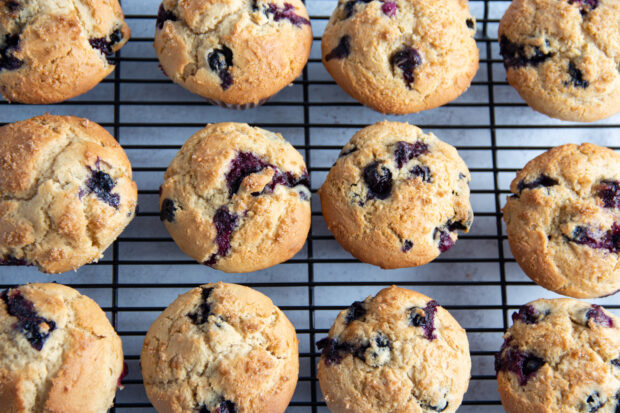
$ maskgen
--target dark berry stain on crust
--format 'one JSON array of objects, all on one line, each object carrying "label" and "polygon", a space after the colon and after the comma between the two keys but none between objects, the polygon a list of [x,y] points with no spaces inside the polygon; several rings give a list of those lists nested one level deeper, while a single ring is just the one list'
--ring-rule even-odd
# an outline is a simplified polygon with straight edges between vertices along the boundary
[{"label": "dark berry stain on crust", "polygon": [[520,180],[517,185],[517,189],[519,194],[526,189],[535,189],[541,187],[549,187],[557,185],[559,181],[544,174],[542,174],[531,182],[527,182],[523,180]]},{"label": "dark berry stain on crust", "polygon": [[92,38],[88,40],[92,48],[99,50],[105,57],[109,65],[114,65],[114,53],[113,46],[121,41],[123,37],[121,30],[117,29],[110,35],[108,40],[106,37],[98,38]]},{"label": "dark berry stain on crust", "polygon": [[214,413],[237,413],[237,411],[236,406],[234,402],[228,400],[224,400],[217,406]]},{"label": "dark berry stain on crust", "polygon": [[355,10],[355,6],[359,3],[363,4],[367,4],[374,0],[350,0],[345,3],[344,7],[345,11],[345,19],[346,19],[350,17],[354,14]]},{"label": "dark berry stain on crust", "polygon": [[620,224],[614,222],[611,229],[607,231],[589,228],[584,226],[576,226],[573,231],[572,237],[566,237],[567,240],[575,243],[597,249],[605,249],[612,253],[616,253],[620,252]]},{"label": "dark berry stain on crust", "polygon": [[[109,174],[99,169],[100,168],[94,169],[87,167],[90,171],[91,175],[85,183],[86,189],[81,190],[79,194],[80,198],[91,193],[94,193],[98,199],[112,207],[118,210],[120,202],[120,195],[117,193],[113,194],[112,191],[116,184]],[[97,162],[100,162],[99,158]]]},{"label": "dark berry stain on crust", "polygon": [[231,49],[224,45],[223,44],[221,49],[214,49],[208,54],[207,59],[210,69],[217,74],[221,81],[221,88],[226,91],[233,83],[233,78],[229,70],[233,63],[233,53]]},{"label": "dark berry stain on crust", "polygon": [[177,208],[174,201],[171,199],[167,198],[163,200],[160,211],[160,220],[163,221],[173,222],[175,219],[175,212]]},{"label": "dark berry stain on crust", "polygon": [[469,18],[467,19],[466,20],[466,24],[469,29],[474,29],[475,25],[474,22],[474,20],[470,18]]},{"label": "dark berry stain on crust", "polygon": [[24,259],[20,259],[16,258],[10,255],[4,258],[0,258],[0,266],[5,266],[3,265],[12,266],[28,266],[33,265]]},{"label": "dark berry stain on crust", "polygon": [[298,15],[294,12],[295,8],[292,4],[288,3],[283,3],[283,8],[279,8],[276,4],[270,3],[265,10],[265,14],[272,14],[275,22],[285,19],[295,26],[300,27],[303,25],[310,25],[310,21],[303,17]]},{"label": "dark berry stain on crust", "polygon": [[411,84],[415,81],[414,70],[422,64],[422,58],[416,49],[405,45],[405,47],[394,53],[390,59],[391,65],[401,70],[406,84],[409,89],[411,89]]},{"label": "dark berry stain on crust", "polygon": [[329,367],[333,364],[339,364],[349,354],[354,354],[357,348],[353,345],[345,342],[341,343],[334,339],[330,339],[329,337],[325,337],[316,343],[317,348],[322,351],[321,357],[324,361],[325,365]]},{"label": "dark berry stain on crust", "polygon": [[215,241],[218,246],[218,250],[217,253],[212,254],[210,258],[204,264],[209,266],[214,265],[217,261],[218,257],[223,257],[227,255],[230,249],[230,238],[233,232],[236,228],[238,224],[238,215],[229,212],[228,208],[225,206],[221,206],[216,212],[213,219],[213,222],[216,228],[217,233]]},{"label": "dark berry stain on crust", "polygon": [[176,15],[172,12],[165,9],[162,2],[159,8],[157,17],[156,22],[156,27],[161,30],[163,28],[165,21],[169,20],[172,21],[177,21],[177,19]]},{"label": "dark berry stain on crust", "polygon": [[344,157],[358,151],[358,149],[356,146],[352,146],[352,147],[347,150],[346,150],[343,148],[340,153],[339,152],[338,158]]},{"label": "dark berry stain on crust", "polygon": [[397,168],[401,168],[408,162],[412,159],[420,156],[424,154],[428,153],[429,149],[428,144],[417,140],[414,144],[402,141],[396,143],[394,152],[395,160]]},{"label": "dark berry stain on crust", "polygon": [[580,15],[584,16],[589,12],[597,8],[599,4],[599,0],[568,0],[568,3],[572,5],[573,4],[577,4],[580,10]]},{"label": "dark berry stain on crust", "polygon": [[22,66],[24,62],[14,56],[13,52],[20,49],[19,40],[19,34],[6,34],[3,44],[0,47],[0,70],[17,70]]},{"label": "dark berry stain on crust", "polygon": [[519,377],[519,381],[522,386],[526,384],[545,363],[543,359],[529,353],[523,352],[514,347],[509,347],[508,344],[511,339],[507,339],[499,353],[496,354],[495,359],[495,367],[497,374],[500,371],[508,371],[514,373]]},{"label": "dark berry stain on crust", "polygon": [[609,208],[620,208],[620,182],[613,180],[603,180],[598,187],[598,191],[596,193],[597,196],[602,199],[604,207]]},{"label": "dark berry stain on crust", "polygon": [[409,251],[413,246],[413,242],[409,240],[404,240],[401,249],[401,251],[405,253]]},{"label": "dark berry stain on crust", "polygon": [[211,307],[208,300],[213,290],[212,286],[211,288],[202,288],[201,295],[201,299],[202,301],[196,310],[196,311],[188,313],[187,316],[191,319],[193,324],[200,325],[206,323],[208,320],[209,315],[211,315]]},{"label": "dark berry stain on crust", "polygon": [[416,165],[410,170],[410,174],[414,177],[421,177],[422,181],[425,182],[431,182],[432,178],[431,172],[429,167],[428,166],[424,166]]},{"label": "dark berry stain on crust", "polygon": [[553,53],[543,53],[539,47],[532,47],[533,53],[531,56],[526,55],[525,46],[512,42],[505,36],[501,36],[500,41],[500,54],[502,55],[504,62],[504,66],[507,68],[521,68],[529,65],[535,67],[552,57]]},{"label": "dark berry stain on crust", "polygon": [[21,5],[18,1],[12,0],[10,0],[6,2],[6,6],[10,13],[14,13],[19,10],[20,10],[22,6]]},{"label": "dark berry stain on crust", "polygon": [[599,305],[593,304],[590,309],[586,312],[586,326],[591,321],[596,324],[606,327],[613,328],[614,326],[613,319],[603,312],[603,308]]},{"label": "dark berry stain on crust", "polygon": [[40,351],[51,333],[55,330],[56,326],[55,322],[39,316],[36,311],[33,303],[22,296],[21,292],[17,289],[3,291],[0,295],[0,297],[5,304],[9,315],[18,318],[14,328],[22,333],[30,344],[35,350]]},{"label": "dark berry stain on crust", "polygon": [[413,307],[409,309],[409,320],[411,325],[415,327],[423,327],[425,337],[430,341],[434,340],[436,337],[434,333],[435,329],[434,322],[435,315],[439,304],[434,300],[430,300],[424,308],[418,307]]},{"label": "dark berry stain on crust", "polygon": [[611,360],[611,364],[616,367],[619,368],[620,368],[620,358],[616,358],[616,359]]},{"label": "dark berry stain on crust", "polygon": [[524,305],[518,310],[520,311],[512,313],[512,318],[513,322],[520,321],[526,324],[535,324],[541,321],[549,313],[542,313],[537,310],[531,305]]},{"label": "dark berry stain on crust", "polygon": [[569,62],[568,67],[568,72],[570,79],[564,82],[564,86],[570,86],[579,87],[584,89],[589,87],[589,81],[583,79],[583,72],[579,69],[576,66],[573,62]]},{"label": "dark berry stain on crust", "polygon": [[364,303],[359,301],[354,301],[348,309],[345,318],[345,324],[348,325],[353,321],[357,320],[361,318],[366,314],[366,310],[364,306]]},{"label": "dark berry stain on crust", "polygon": [[377,162],[375,162],[365,167],[362,174],[364,181],[368,187],[368,194],[367,199],[376,199],[383,200],[389,197],[391,192],[393,183],[391,170]]},{"label": "dark berry stain on crust", "polygon": [[129,372],[127,363],[125,362],[123,362],[123,369],[117,381],[117,387],[122,387],[122,380],[127,376]]},{"label": "dark berry stain on crust", "polygon": [[350,36],[345,34],[340,40],[337,46],[330,52],[325,56],[325,61],[328,61],[332,59],[342,59],[348,57],[351,52]]},{"label": "dark berry stain on crust", "polygon": [[601,398],[600,393],[595,391],[586,398],[585,405],[581,406],[581,410],[586,412],[591,413],[597,412],[600,408],[604,406],[607,400]]}]

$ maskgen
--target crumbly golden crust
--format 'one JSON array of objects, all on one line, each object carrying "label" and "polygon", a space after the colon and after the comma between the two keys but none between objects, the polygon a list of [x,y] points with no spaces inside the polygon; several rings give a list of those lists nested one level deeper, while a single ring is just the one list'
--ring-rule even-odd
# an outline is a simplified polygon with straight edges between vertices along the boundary
[{"label": "crumbly golden crust", "polygon": [[[106,413],[111,406],[123,367],[123,354],[121,341],[101,309],[94,301],[71,288],[58,284],[29,284],[8,290],[0,294],[0,393],[0,405],[5,412],[18,413]],[[25,321],[16,315],[32,310],[31,318]],[[45,319],[37,325],[36,317]],[[47,337],[41,342],[38,333]]]},{"label": "crumbly golden crust", "polygon": [[616,29],[620,23],[620,2],[613,0],[580,1],[554,0],[514,0],[501,20],[498,32],[506,69],[507,79],[532,108],[549,116],[566,120],[588,122],[606,118],[620,111],[620,74],[618,70],[620,62],[620,38]]},{"label": "crumbly golden crust", "polygon": [[448,312],[428,297],[414,291],[393,286],[382,290],[374,297],[369,297],[362,302],[356,302],[348,309],[340,312],[329,332],[328,338],[319,343],[324,348],[318,368],[318,376],[321,388],[329,409],[334,413],[422,413],[436,411],[452,413],[458,409],[469,383],[471,363],[466,333]]},{"label": "crumbly golden crust", "polygon": [[[323,35],[321,44],[323,63],[336,82],[351,96],[362,103],[382,113],[403,114],[422,111],[440,106],[453,100],[468,88],[478,68],[479,52],[474,38],[475,30],[475,20],[470,13],[466,0],[400,0],[357,2],[339,0]],[[404,61],[396,56],[406,48],[413,48],[419,59],[416,63]],[[346,36],[349,40],[349,53],[342,57],[332,55]],[[415,65],[410,68],[412,78],[408,81],[403,68],[409,65]]]},{"label": "crumbly golden crust", "polygon": [[137,189],[132,177],[131,165],[122,148],[106,130],[92,121],[78,117],[44,115],[3,126],[0,130],[0,263],[5,264],[20,264],[36,265],[42,272],[57,273],[68,271],[100,258],[103,252],[118,236],[134,216],[137,203]]},{"label": "crumbly golden crust", "polygon": [[[220,282],[216,284],[206,284],[193,289],[177,298],[158,318],[149,329],[145,339],[141,357],[142,372],[148,397],[159,413],[192,413],[199,410],[213,413],[223,411],[243,413],[281,413],[285,411],[296,386],[299,366],[298,355],[298,342],[294,328],[284,314],[264,295],[248,287]],[[227,406],[229,410],[220,410],[222,405]]]},{"label": "crumbly golden crust", "polygon": [[[466,165],[453,146],[441,141],[432,134],[425,134],[417,126],[395,122],[381,122],[358,131],[344,148],[319,191],[323,215],[329,229],[340,244],[359,260],[386,268],[412,267],[426,264],[451,247],[457,238],[457,230],[468,231],[473,221],[473,214],[469,200],[469,187],[470,175]],[[373,178],[386,181],[377,183],[379,194],[371,188]]]},{"label": "crumbly golden crust", "polygon": [[130,30],[124,21],[122,10],[117,0],[71,0],[53,1],[31,0],[0,0],[0,47],[6,51],[0,61],[0,91],[7,100],[25,103],[44,104],[60,102],[84,93],[91,89],[114,70],[114,64],[105,57],[107,52],[109,57],[126,43],[130,36]]},{"label": "crumbly golden crust", "polygon": [[579,146],[572,144],[563,145],[550,150],[528,162],[511,183],[512,196],[508,197],[503,212],[511,251],[524,272],[539,285],[561,294],[579,298],[596,297],[612,294],[620,289],[620,261],[619,257],[620,241],[620,205],[618,192],[620,188],[620,155],[613,150],[592,144],[586,143]]},{"label": "crumbly golden crust", "polygon": [[301,0],[164,0],[161,6],[154,46],[164,72],[174,81],[192,92],[212,100],[234,105],[256,104],[275,94],[299,76],[308,59],[312,42],[312,32],[307,12]]},{"label": "crumbly golden crust", "polygon": [[311,217],[309,181],[303,157],[281,135],[239,123],[210,124],[192,136],[183,146],[166,171],[160,197],[161,218],[172,237],[182,250],[197,261],[226,272],[249,272],[269,267],[287,260],[297,253],[305,242],[310,227]]},{"label": "crumbly golden crust", "polygon": [[496,358],[498,387],[503,405],[507,413],[580,413],[584,412],[615,413],[620,407],[620,319],[600,307],[572,299],[562,299],[548,300],[540,299],[523,306],[513,317],[514,324],[505,335],[505,342]]}]

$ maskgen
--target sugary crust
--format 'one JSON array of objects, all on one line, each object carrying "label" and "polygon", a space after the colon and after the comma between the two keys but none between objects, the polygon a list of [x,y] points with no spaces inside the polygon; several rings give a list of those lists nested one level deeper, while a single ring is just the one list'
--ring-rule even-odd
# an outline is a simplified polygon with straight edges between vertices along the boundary
[{"label": "sugary crust", "polygon": [[183,146],[166,171],[161,189],[160,209],[165,200],[173,200],[175,207],[174,220],[164,220],[164,224],[179,247],[198,262],[205,263],[218,252],[217,229],[213,219],[219,209],[225,206],[229,212],[237,215],[237,223],[230,238],[230,251],[224,256],[219,256],[213,267],[226,272],[249,272],[269,267],[287,260],[296,254],[304,245],[311,223],[310,192],[304,187],[289,188],[283,185],[276,185],[272,192],[257,195],[273,177],[274,171],[269,167],[244,178],[237,192],[231,196],[226,177],[232,167],[232,162],[241,152],[253,154],[284,172],[291,172],[297,179],[306,173],[306,167],[302,156],[281,135],[239,123],[210,124],[192,136]]},{"label": "sugary crust", "polygon": [[[132,177],[131,165],[122,148],[107,131],[97,124],[86,119],[67,116],[45,115],[2,126],[0,133],[0,260],[18,259],[37,266],[41,271],[53,273],[65,272],[100,258],[103,252],[116,238],[133,218],[137,204],[137,189]],[[95,193],[88,191],[87,184],[92,172],[102,170],[115,182],[111,193],[119,195],[117,208],[102,201]]]},{"label": "sugary crust", "polygon": [[[382,8],[386,3],[377,1],[361,2],[355,6],[353,14],[347,18],[345,7],[349,0],[339,0],[338,6],[333,13],[323,35],[321,45],[324,65],[337,83],[351,96],[362,103],[382,113],[405,114],[434,108],[454,100],[468,88],[478,68],[479,54],[474,38],[475,30],[475,19],[471,16],[466,0],[440,0],[436,1],[414,0],[390,0],[398,6],[394,17],[386,15]],[[401,70],[391,64],[392,56],[404,45],[416,48],[422,59],[422,64],[415,69],[413,83],[408,87]],[[334,58],[327,60],[326,56],[337,46],[343,36],[350,36],[350,55],[342,59]],[[468,27],[467,20],[471,20],[472,28]]]},{"label": "sugary crust", "polygon": [[[507,413],[520,413],[524,412],[541,413],[579,413],[589,411],[604,413],[614,413],[620,404],[620,399],[616,399],[620,388],[620,368],[613,365],[611,360],[620,358],[620,319],[609,312],[603,313],[613,320],[614,327],[607,327],[585,319],[585,315],[592,305],[573,299],[560,299],[550,300],[540,299],[527,304],[542,313],[548,312],[540,322],[529,324],[516,320],[505,336],[509,346],[542,359],[544,363],[527,381],[526,385],[521,385],[519,376],[511,371],[500,370],[497,377],[499,391],[502,403]],[[594,399],[587,408],[587,401],[590,396],[599,398],[602,405],[596,410],[590,410],[599,402]]]},{"label": "sugary crust", "polygon": [[[355,152],[340,157],[333,166],[319,191],[323,215],[330,230],[340,245],[361,261],[387,268],[397,268],[417,266],[430,262],[440,254],[436,229],[445,226],[448,221],[460,222],[467,232],[473,221],[473,214],[469,200],[469,171],[454,147],[441,141],[432,134],[425,134],[417,126],[395,122],[380,122],[358,131],[344,148],[342,154],[357,147]],[[368,190],[363,178],[364,169],[374,162],[379,162],[391,171],[394,184],[391,195],[384,200],[367,198]],[[397,167],[394,153],[397,142],[417,143],[422,142],[428,145],[428,152],[413,159],[401,168]],[[409,171],[415,164],[430,168],[431,182],[425,182],[419,177],[412,177]],[[448,231],[453,242],[457,237],[456,231]],[[406,240],[412,243],[409,250],[403,251]]]},{"label": "sugary crust", "polygon": [[[207,1],[185,0],[165,0],[162,4],[165,10],[176,16],[177,20],[166,20],[161,28],[156,30],[154,46],[164,72],[174,81],[192,92],[209,99],[233,105],[256,104],[278,92],[299,76],[308,59],[312,43],[312,31],[309,24],[296,25],[284,18],[276,21],[263,10],[271,4],[283,10],[286,4],[294,6],[294,14],[309,20],[305,5],[299,0],[254,1],[250,0],[211,0]],[[213,50],[221,48],[227,46],[232,52],[232,65],[229,72],[232,77],[232,85],[224,91],[219,74],[209,67],[208,56]]]},{"label": "sugary crust", "polygon": [[111,406],[123,367],[123,354],[121,341],[99,306],[89,298],[68,287],[58,284],[31,284],[8,290],[8,294],[19,291],[24,298],[32,302],[38,315],[56,323],[54,328],[40,351],[35,350],[21,332],[15,328],[17,319],[7,313],[7,307],[4,301],[0,300],[0,398],[3,411],[14,413],[33,413],[37,412],[60,413],[106,413]]},{"label": "sugary crust", "polygon": [[[450,413],[457,411],[469,383],[471,364],[468,341],[465,331],[445,309],[438,307],[434,317],[435,337],[432,341],[427,338],[421,328],[411,326],[409,312],[412,307],[424,308],[432,299],[414,291],[393,286],[382,290],[374,297],[368,297],[362,304],[365,309],[364,316],[347,323],[348,308],[340,313],[329,331],[328,338],[352,344],[365,344],[379,332],[388,339],[392,346],[386,360],[376,367],[351,354],[344,357],[340,363],[326,364],[325,356],[321,357],[318,367],[318,377],[325,400],[332,413],[385,413],[392,412],[422,413],[432,406],[439,406],[435,410]],[[421,405],[428,405],[426,410]]]},{"label": "sugary crust", "polygon": [[[296,386],[299,366],[298,355],[298,342],[294,327],[282,312],[264,295],[248,287],[221,283],[207,284],[193,289],[177,298],[158,318],[148,330],[141,355],[141,364],[147,395],[159,413],[191,413],[204,406],[207,411],[214,413],[218,405],[224,401],[234,402],[237,413],[281,413],[285,411]],[[199,309],[204,302],[203,292],[204,288],[212,288],[208,300],[210,311],[208,321],[199,325],[194,324],[188,314]]]},{"label": "sugary crust", "polygon": [[[546,0],[514,0],[501,20],[498,33],[501,40],[502,35],[515,44],[522,45],[527,56],[533,55],[536,47],[543,53],[552,55],[540,64],[506,68],[507,80],[532,108],[549,116],[570,121],[590,122],[606,118],[620,111],[620,39],[617,28],[620,23],[620,2],[613,0],[597,0],[595,9],[581,11],[590,2]],[[581,74],[583,80],[589,82],[587,87],[574,85],[568,70],[571,63]]]},{"label": "sugary crust", "polygon": [[110,47],[112,52],[119,50],[130,38],[130,28],[125,24],[122,11],[117,0],[66,0],[55,2],[35,0],[20,0],[16,11],[11,11],[13,0],[1,0],[0,5],[0,36],[1,42],[6,42],[6,36],[17,35],[19,40],[17,49],[11,51],[12,55],[24,63],[16,70],[0,70],[0,91],[7,100],[25,103],[40,104],[55,103],[69,99],[89,91],[114,70],[114,65],[109,63],[104,54],[89,43],[91,39],[109,38],[115,30],[120,30],[122,38]]},{"label": "sugary crust", "polygon": [[[524,272],[536,283],[557,293],[578,298],[598,297],[614,293],[620,289],[620,270],[618,253],[570,241],[577,226],[605,231],[611,229],[614,222],[620,222],[620,211],[616,208],[606,208],[598,194],[602,180],[620,181],[620,155],[613,150],[592,144],[586,143],[581,145],[568,144],[553,148],[527,163],[512,182],[511,191],[514,196],[509,197],[503,211],[511,251]],[[519,182],[532,182],[543,175],[556,179],[557,185],[519,190]]]}]

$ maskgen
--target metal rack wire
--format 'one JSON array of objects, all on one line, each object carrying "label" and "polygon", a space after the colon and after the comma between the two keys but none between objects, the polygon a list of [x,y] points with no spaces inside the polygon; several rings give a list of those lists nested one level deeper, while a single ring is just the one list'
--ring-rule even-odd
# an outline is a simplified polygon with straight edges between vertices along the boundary
[{"label": "metal rack wire", "polygon": [[[357,262],[337,246],[322,220],[317,196],[313,197],[313,228],[304,249],[288,263],[251,275],[226,275],[197,264],[180,252],[158,221],[157,188],[169,161],[187,137],[207,123],[234,119],[281,132],[305,155],[315,194],[342,146],[356,130],[385,117],[359,105],[344,94],[326,74],[320,61],[320,36],[336,0],[306,0],[316,38],[308,66],[294,84],[260,108],[238,112],[213,107],[170,82],[159,72],[151,43],[158,0],[126,0],[122,3],[134,36],[116,57],[117,67],[114,73],[88,95],[54,106],[1,105],[0,121],[9,122],[45,112],[89,117],[107,127],[129,153],[139,188],[140,210],[135,220],[106,253],[105,258],[74,273],[55,277],[43,276],[31,268],[1,268],[0,281],[3,287],[30,281],[55,280],[78,288],[98,301],[123,339],[130,374],[124,381],[125,389],[118,394],[114,412],[154,412],[144,393],[138,364],[142,339],[149,324],[178,294],[201,283],[221,280],[244,283],[268,294],[284,310],[296,326],[300,341],[301,368],[298,387],[288,412],[327,412],[316,379],[316,365],[319,354],[313,344],[325,335],[339,309],[392,283],[419,290],[439,300],[468,331],[473,365],[471,385],[459,412],[503,412],[495,387],[493,356],[509,323],[509,313],[525,301],[554,295],[536,286],[519,271],[507,245],[500,212],[514,172],[530,158],[552,146],[570,141],[589,141],[619,149],[620,116],[592,124],[573,124],[552,120],[530,110],[507,84],[497,49],[496,27],[508,1],[470,0],[470,7],[477,18],[480,70],[468,93],[445,107],[406,117],[386,117],[414,123],[456,146],[469,165],[472,176],[472,198],[476,219],[471,233],[461,236],[455,247],[432,263],[416,269],[384,271]],[[596,300],[618,314],[620,297]]]}]

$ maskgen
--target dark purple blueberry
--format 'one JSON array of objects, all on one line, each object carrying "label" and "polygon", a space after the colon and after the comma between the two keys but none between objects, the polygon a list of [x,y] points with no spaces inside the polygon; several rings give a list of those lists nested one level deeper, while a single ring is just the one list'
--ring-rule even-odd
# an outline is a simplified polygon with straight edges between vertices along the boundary
[{"label": "dark purple blueberry", "polygon": [[229,71],[233,64],[233,53],[231,49],[224,45],[223,44],[221,49],[214,49],[208,54],[207,59],[210,69],[217,73],[221,81],[221,86],[223,90],[227,90],[233,83],[233,78]]},{"label": "dark purple blueberry", "polygon": [[401,249],[402,252],[408,252],[413,246],[413,242],[409,240],[404,240]]},{"label": "dark purple blueberry", "polygon": [[412,159],[420,156],[424,154],[428,153],[428,144],[418,141],[412,144],[404,141],[400,141],[396,143],[394,152],[395,160],[397,168],[401,168]]},{"label": "dark purple blueberry", "polygon": [[156,22],[156,27],[161,30],[163,28],[165,21],[169,20],[172,21],[177,21],[177,19],[176,15],[172,12],[165,9],[162,2],[159,8],[157,17]]},{"label": "dark purple blueberry", "polygon": [[115,186],[115,182],[108,173],[100,170],[95,170],[88,167],[91,173],[91,175],[85,184],[87,189],[80,191],[80,198],[93,192],[99,200],[117,209],[119,208],[120,200],[120,196],[118,193],[114,194],[111,192]]},{"label": "dark purple blueberry", "polygon": [[363,177],[364,181],[368,187],[368,199],[376,199],[383,200],[390,196],[393,184],[391,171],[386,167],[377,162],[374,162],[363,169]]},{"label": "dark purple blueberry", "polygon": [[416,165],[410,170],[410,174],[414,177],[421,177],[422,181],[425,182],[431,182],[432,178],[431,172],[429,167],[428,166],[424,166]]},{"label": "dark purple blueberry", "polygon": [[310,187],[309,174],[305,170],[299,178],[295,178],[291,172],[283,172],[279,169],[274,167],[273,165],[268,165],[276,170],[271,181],[264,188],[263,192],[273,192],[276,185],[283,185],[292,188],[299,185],[305,186],[310,191]]},{"label": "dark purple blueberry", "polygon": [[326,337],[316,343],[317,348],[322,351],[321,357],[327,367],[333,364],[338,364],[349,354],[353,354],[357,352],[357,348],[349,343],[339,343],[337,340]]},{"label": "dark purple blueberry", "polygon": [[389,1],[385,1],[381,7],[382,12],[389,17],[393,17],[396,14],[398,7],[395,2]]},{"label": "dark purple blueberry", "polygon": [[468,225],[464,224],[460,221],[456,221],[448,220],[446,224],[446,227],[448,231],[453,232],[457,230],[464,230],[462,231],[468,230]]},{"label": "dark purple blueberry", "polygon": [[358,148],[356,146],[352,146],[352,147],[347,150],[346,150],[343,148],[340,153],[339,152],[338,158],[344,157],[348,155],[357,151],[358,151]]},{"label": "dark purple blueberry", "polygon": [[340,40],[338,45],[330,52],[325,56],[325,62],[335,58],[338,59],[342,59],[348,57],[351,51],[350,39],[350,35],[344,35]]},{"label": "dark purple blueberry", "polygon": [[469,18],[467,19],[466,20],[466,24],[469,29],[474,29],[475,25],[474,22],[474,20],[470,18]]},{"label": "dark purple blueberry", "polygon": [[126,362],[123,362],[123,369],[117,381],[117,387],[122,387],[122,380],[128,375],[129,369],[128,371],[128,366]]},{"label": "dark purple blueberry", "polygon": [[585,402],[581,407],[580,411],[591,413],[597,412],[600,408],[604,406],[607,400],[601,398],[600,392],[595,391],[588,396]]},{"label": "dark purple blueberry", "polygon": [[459,172],[458,177],[459,180],[464,179],[468,176],[467,175],[461,172]]},{"label": "dark purple blueberry", "polygon": [[173,222],[175,219],[175,212],[177,208],[174,201],[171,199],[167,198],[163,200],[160,211],[160,220],[163,221]]},{"label": "dark purple blueberry", "polygon": [[108,40],[106,37],[98,38],[92,38],[88,40],[92,48],[99,50],[105,56],[107,61],[110,65],[114,64],[114,53],[113,46],[122,40],[123,37],[121,29],[117,29],[110,35]]},{"label": "dark purple blueberry", "polygon": [[160,64],[158,64],[158,68],[160,69],[164,76],[169,77],[166,72],[162,65]]},{"label": "dark purple blueberry", "polygon": [[410,324],[415,327],[423,327],[425,337],[430,341],[434,340],[436,337],[434,333],[435,328],[434,323],[435,314],[439,305],[435,300],[430,300],[424,308],[418,307],[413,307],[409,309],[409,316]]},{"label": "dark purple blueberry", "polygon": [[505,342],[500,352],[496,354],[496,358],[495,362],[496,372],[503,371],[509,371],[517,375],[522,386],[527,384],[528,380],[545,364],[544,360],[532,354],[523,352],[514,347],[508,347]]},{"label": "dark purple blueberry", "polygon": [[596,195],[603,200],[604,207],[609,208],[620,208],[620,182],[613,180],[603,180],[599,186]]},{"label": "dark purple blueberry", "polygon": [[231,162],[230,171],[225,175],[229,190],[229,196],[231,196],[238,192],[239,189],[244,178],[252,174],[257,173],[269,166],[268,163],[262,160],[252,153],[246,152],[240,152]]},{"label": "dark purple blueberry", "polygon": [[366,314],[366,310],[364,306],[364,303],[359,301],[354,301],[348,309],[347,313],[345,317],[345,324],[348,325],[353,321],[362,318]]},{"label": "dark purple blueberry", "polygon": [[268,7],[265,11],[266,14],[272,14],[275,22],[279,21],[284,19],[289,20],[290,23],[300,28],[303,25],[310,25],[310,21],[303,17],[298,15],[294,12],[295,8],[292,4],[288,3],[283,3],[283,8],[279,8],[276,4],[272,3],[268,3]]},{"label": "dark purple blueberry", "polygon": [[440,401],[438,405],[433,405],[429,403],[420,402],[420,406],[425,410],[429,410],[438,412],[442,412],[447,409],[448,405],[449,407],[449,403],[447,400],[443,399],[444,400]]},{"label": "dark purple blueberry", "polygon": [[616,404],[616,406],[615,413],[620,413],[620,391],[618,391],[615,396]]},{"label": "dark purple blueberry", "polygon": [[597,8],[599,4],[599,0],[568,0],[568,3],[572,5],[572,4],[576,4],[579,6],[580,10],[580,14],[583,16],[587,14],[589,12]]},{"label": "dark purple blueberry", "polygon": [[56,327],[55,322],[42,317],[38,315],[33,303],[22,296],[21,292],[18,289],[4,290],[0,295],[0,297],[5,304],[9,315],[17,318],[14,328],[22,333],[35,350],[41,351],[45,342]]},{"label": "dark purple blueberry", "polygon": [[568,72],[570,79],[564,82],[564,86],[570,86],[579,87],[584,89],[589,87],[589,81],[583,79],[583,72],[579,69],[578,69],[574,63],[569,61],[568,68]]},{"label": "dark purple blueberry", "polygon": [[517,189],[519,194],[525,189],[535,189],[541,187],[549,187],[557,185],[559,181],[544,174],[542,174],[533,181],[529,182],[523,181],[525,180],[520,180],[517,185]]},{"label": "dark purple blueberry", "polygon": [[518,310],[520,311],[512,313],[512,318],[513,322],[520,321],[526,324],[535,324],[542,320],[548,313],[542,313],[537,310],[531,305],[524,305]]},{"label": "dark purple blueberry", "polygon": [[16,258],[10,255],[5,258],[0,258],[0,266],[28,266],[33,265],[24,259],[20,259]]},{"label": "dark purple blueberry", "polygon": [[214,412],[215,413],[237,413],[237,411],[236,406],[234,402],[228,400],[224,400],[217,406]]},{"label": "dark purple blueberry", "polygon": [[349,18],[350,17],[354,14],[355,10],[354,11],[355,7],[358,3],[367,4],[374,0],[350,0],[345,3],[344,7],[345,11],[345,19]]},{"label": "dark purple blueberry", "polygon": [[451,236],[449,232],[444,229],[436,228],[435,229],[433,236],[434,239],[438,239],[438,248],[442,253],[448,251],[455,243]]},{"label": "dark purple blueberry", "polygon": [[6,2],[6,6],[10,13],[14,13],[19,10],[21,9],[21,5],[18,1],[14,0],[10,0]]},{"label": "dark purple blueberry", "polygon": [[611,229],[607,231],[597,230],[581,226],[576,226],[573,231],[572,238],[565,237],[570,241],[596,249],[607,249],[609,252],[616,253],[620,252],[620,224],[614,222]]},{"label": "dark purple blueberry", "polygon": [[13,52],[20,49],[19,40],[19,34],[6,34],[3,43],[0,47],[0,70],[17,70],[22,66],[24,62],[13,55]]},{"label": "dark purple blueberry", "polygon": [[402,71],[404,79],[408,88],[411,88],[411,84],[415,81],[414,72],[415,69],[422,64],[422,58],[416,49],[408,46],[406,46],[393,54],[390,60],[391,65],[398,68]]},{"label": "dark purple blueberry", "polygon": [[510,41],[507,37],[502,35],[500,39],[500,54],[502,55],[504,62],[504,66],[507,68],[521,68],[529,65],[535,67],[542,63],[553,56],[553,53],[543,53],[539,47],[533,47],[533,53],[530,57],[526,54],[524,46]]},{"label": "dark purple blueberry", "polygon": [[209,266],[214,265],[217,261],[218,257],[222,257],[227,255],[230,249],[230,238],[238,223],[238,214],[230,213],[227,206],[221,206],[216,212],[213,219],[213,222],[216,228],[217,233],[215,241],[218,246],[218,252],[211,255],[211,257],[204,264]]},{"label": "dark purple blueberry", "polygon": [[613,319],[605,313],[600,305],[592,304],[590,308],[586,313],[586,326],[591,319],[595,323],[604,327],[608,327],[610,328],[614,327]]},{"label": "dark purple blueberry", "polygon": [[210,305],[208,302],[209,297],[213,290],[213,288],[202,288],[201,295],[202,302],[201,302],[196,311],[188,313],[187,316],[192,320],[193,324],[198,325],[204,324],[208,321],[208,317],[212,314],[211,311]]},{"label": "dark purple blueberry", "polygon": [[392,349],[392,343],[390,339],[384,334],[380,332],[379,331],[376,335],[374,340],[375,342],[376,347],[381,348],[387,348]]},{"label": "dark purple blueberry", "polygon": [[616,359],[611,360],[611,364],[616,367],[619,368],[620,368],[620,358],[616,358]]}]

